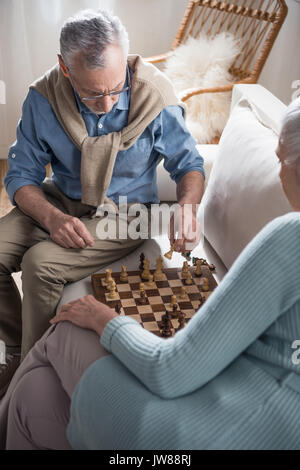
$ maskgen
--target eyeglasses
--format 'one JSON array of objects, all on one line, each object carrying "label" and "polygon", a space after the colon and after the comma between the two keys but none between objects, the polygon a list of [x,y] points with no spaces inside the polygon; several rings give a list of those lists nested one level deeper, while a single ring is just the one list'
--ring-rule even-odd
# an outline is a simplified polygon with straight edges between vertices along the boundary
[{"label": "eyeglasses", "polygon": [[[126,70],[126,74],[128,86],[124,86],[122,90],[114,91],[107,93],[96,95],[95,96],[83,97],[77,92],[82,102],[83,101],[91,101],[96,100],[102,98],[106,96],[114,96],[119,95],[124,92],[128,91],[131,87],[131,83],[129,69],[127,65]],[[67,69],[69,74],[69,76],[71,79],[73,81],[72,77],[71,77],[69,69]]]}]

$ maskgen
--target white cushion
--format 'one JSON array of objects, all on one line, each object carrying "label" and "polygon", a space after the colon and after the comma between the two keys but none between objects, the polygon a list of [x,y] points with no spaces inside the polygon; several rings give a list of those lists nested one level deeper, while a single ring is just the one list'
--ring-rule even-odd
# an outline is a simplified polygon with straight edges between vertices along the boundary
[{"label": "white cushion", "polygon": [[234,86],[232,95],[231,110],[243,99],[246,99],[260,122],[270,128],[274,130],[275,134],[279,135],[281,127],[281,122],[286,110],[286,105],[284,104],[268,90],[262,86],[257,84],[242,84]]},{"label": "white cushion", "polygon": [[283,192],[279,176],[280,167],[275,151],[278,140],[278,133],[275,125],[271,125],[266,117],[267,109],[260,109],[259,102],[251,101],[250,96],[240,95],[238,100],[232,109],[231,114],[220,140],[218,153],[212,169],[208,185],[202,201],[199,213],[205,236],[228,269],[243,249],[249,242],[270,220],[293,210]]}]

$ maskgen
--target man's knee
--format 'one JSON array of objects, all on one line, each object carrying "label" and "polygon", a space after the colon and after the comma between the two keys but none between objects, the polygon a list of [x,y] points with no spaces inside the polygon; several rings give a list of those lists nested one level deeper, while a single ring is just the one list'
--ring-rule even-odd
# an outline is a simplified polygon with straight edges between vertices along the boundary
[{"label": "man's knee", "polygon": [[29,248],[24,255],[21,263],[21,267],[23,274],[24,279],[28,278],[33,279],[50,281],[54,279],[59,282],[59,271],[58,267],[51,260],[51,255],[45,244],[42,241]]},{"label": "man's knee", "polygon": [[7,276],[14,272],[19,272],[21,269],[20,265],[21,263],[21,257],[15,254],[9,252],[9,243],[4,243],[6,244],[0,242],[0,276],[3,275]]}]

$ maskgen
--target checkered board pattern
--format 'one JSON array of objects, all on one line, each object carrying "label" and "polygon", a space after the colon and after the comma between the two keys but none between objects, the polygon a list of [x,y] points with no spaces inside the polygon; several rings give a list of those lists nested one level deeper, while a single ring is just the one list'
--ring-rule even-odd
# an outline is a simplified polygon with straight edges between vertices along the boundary
[{"label": "checkered board pattern", "polygon": [[[193,284],[189,285],[185,285],[184,280],[181,279],[181,272],[182,268],[168,268],[163,270],[164,274],[164,279],[159,281],[154,281],[156,287],[149,287],[146,280],[141,279],[141,271],[128,271],[128,282],[120,282],[120,271],[111,274],[116,283],[116,287],[117,299],[113,300],[109,299],[109,291],[103,283],[106,277],[105,273],[91,275],[94,295],[96,299],[104,303],[113,308],[119,303],[121,306],[121,315],[127,315],[139,322],[144,328],[161,337],[161,317],[167,311],[173,312],[170,303],[172,295],[176,295],[179,310],[185,314],[186,324],[203,303],[200,297],[207,299],[217,284],[208,266],[202,266],[202,276],[198,277],[194,274],[196,267],[189,267],[192,277]],[[144,287],[146,294],[146,304],[143,305],[139,304],[140,295],[139,288],[140,281],[144,283]],[[178,329],[179,323],[177,318],[172,318],[172,336]],[[207,277],[209,284],[209,291],[202,291],[202,278]],[[183,285],[185,287],[188,299],[184,300],[180,299],[180,290]],[[149,270],[153,274],[155,270]]]}]

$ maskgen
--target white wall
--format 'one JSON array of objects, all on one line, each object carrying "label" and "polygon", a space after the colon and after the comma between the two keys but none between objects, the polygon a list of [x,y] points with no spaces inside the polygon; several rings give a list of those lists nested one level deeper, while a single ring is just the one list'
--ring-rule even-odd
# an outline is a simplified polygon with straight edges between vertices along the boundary
[{"label": "white wall", "polygon": [[292,100],[292,96],[297,90],[292,88],[292,83],[298,81],[297,88],[298,86],[298,96],[300,96],[300,53],[299,49],[300,43],[300,3],[295,0],[286,0],[288,8],[288,14],[276,40],[259,79],[259,83],[267,88],[287,105]]},{"label": "white wall", "polygon": [[[9,147],[15,139],[16,125],[21,113],[21,105],[31,82],[40,76],[56,62],[56,55],[59,49],[59,31],[64,20],[78,10],[84,8],[110,8],[120,17],[129,32],[131,45],[130,52],[139,53],[142,57],[168,51],[189,0],[0,0],[0,158],[6,158]],[[268,88],[287,104],[291,100],[291,85],[293,81],[300,79],[300,55],[298,49],[300,34],[300,4],[293,0],[287,0],[289,11],[286,21],[280,32],[260,78],[260,83]]]},{"label": "white wall", "polygon": [[56,63],[56,55],[59,50],[59,33],[64,20],[79,10],[85,8],[106,8],[111,9],[119,16],[130,34],[130,52],[140,54],[144,56],[168,50],[170,46],[186,7],[188,0],[0,0],[0,158],[7,158],[8,148],[15,139],[16,126],[21,113],[21,106],[30,84]]}]

